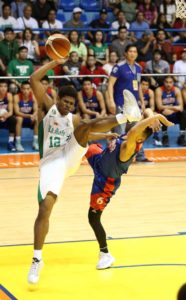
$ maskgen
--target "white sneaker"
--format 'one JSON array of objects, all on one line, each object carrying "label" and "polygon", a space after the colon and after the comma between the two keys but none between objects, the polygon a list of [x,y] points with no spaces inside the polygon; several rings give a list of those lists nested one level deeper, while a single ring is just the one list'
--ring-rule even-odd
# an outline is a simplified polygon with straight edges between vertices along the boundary
[{"label": "white sneaker", "polygon": [[28,283],[33,284],[34,284],[38,283],[39,279],[39,275],[40,271],[42,268],[44,264],[42,260],[39,261],[35,258],[34,257],[28,274]]},{"label": "white sneaker", "polygon": [[96,269],[100,270],[101,269],[105,269],[111,267],[112,263],[113,264],[115,260],[114,256],[113,258],[110,253],[108,253],[100,252],[98,264],[97,263]]},{"label": "white sneaker", "polygon": [[36,140],[34,140],[32,145],[33,149],[38,151],[39,149],[38,141]]},{"label": "white sneaker", "polygon": [[20,152],[24,152],[24,149],[21,143],[16,141],[15,144],[16,150]]},{"label": "white sneaker", "polygon": [[162,146],[162,142],[160,140],[154,139],[153,142],[154,145],[157,146]]}]

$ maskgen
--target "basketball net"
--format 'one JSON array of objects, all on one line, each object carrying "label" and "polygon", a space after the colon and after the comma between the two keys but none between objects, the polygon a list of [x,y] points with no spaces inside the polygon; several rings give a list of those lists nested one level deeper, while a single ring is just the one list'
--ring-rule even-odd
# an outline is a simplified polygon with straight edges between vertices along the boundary
[{"label": "basketball net", "polygon": [[186,4],[185,0],[175,0],[176,4],[176,16],[177,18],[186,19]]}]

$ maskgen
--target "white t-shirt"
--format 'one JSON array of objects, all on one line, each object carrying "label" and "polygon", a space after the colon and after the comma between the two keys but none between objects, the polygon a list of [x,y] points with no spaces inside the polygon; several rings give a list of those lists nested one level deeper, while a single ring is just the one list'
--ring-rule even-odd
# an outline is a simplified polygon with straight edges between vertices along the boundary
[{"label": "white t-shirt", "polygon": [[54,24],[47,22],[49,21],[44,21],[42,25],[42,28],[47,29],[62,29],[63,27],[63,23],[61,21],[57,20],[56,19]]},{"label": "white t-shirt", "polygon": [[[182,74],[183,72],[185,75],[186,71],[186,62],[183,61],[183,60],[180,60],[176,61],[173,67],[173,73],[178,73]],[[178,79],[177,85],[180,87],[178,88],[183,88],[183,86],[186,81],[186,76],[177,76],[177,81]]]},{"label": "white t-shirt", "polygon": [[[17,19],[18,27],[20,29],[30,28],[33,29],[39,28],[39,26],[37,20],[31,17],[32,18],[26,19],[24,16],[23,18],[21,17]],[[33,31],[33,33],[38,34],[39,34],[39,31]]]},{"label": "white t-shirt", "polygon": [[18,28],[19,27],[17,21],[14,17],[9,16],[7,19],[5,19],[2,17],[0,17],[0,28],[3,29],[9,27],[14,29],[14,30]]},{"label": "white t-shirt", "polygon": [[[120,26],[118,21],[114,21],[113,23],[112,21],[111,28],[111,29],[115,29],[118,30],[118,29]],[[118,31],[112,31],[111,33],[114,37],[115,36],[118,34]],[[127,21],[125,24],[125,25],[128,30],[130,26],[130,25]]]},{"label": "white t-shirt", "polygon": [[20,45],[22,46],[26,46],[28,49],[28,54],[27,58],[30,59],[37,61],[37,57],[35,51],[35,47],[32,42],[33,41],[25,41]]},{"label": "white t-shirt", "polygon": [[[171,24],[173,20],[174,15],[176,11],[176,7],[175,4],[169,4],[167,5],[166,6],[166,14],[167,22],[169,22]],[[165,13],[164,9],[164,5],[162,3],[160,6],[160,13]]]},{"label": "white t-shirt", "polygon": [[104,65],[103,68],[106,72],[109,76],[111,72],[113,68],[113,67],[114,66],[109,63],[108,63]]}]

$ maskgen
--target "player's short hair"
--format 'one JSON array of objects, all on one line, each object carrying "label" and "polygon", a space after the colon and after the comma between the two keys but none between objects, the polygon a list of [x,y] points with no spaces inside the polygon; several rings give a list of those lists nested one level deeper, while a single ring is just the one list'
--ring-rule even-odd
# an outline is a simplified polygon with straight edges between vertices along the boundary
[{"label": "player's short hair", "polygon": [[6,27],[4,30],[4,34],[9,33],[9,32],[14,33],[14,32],[13,28],[9,27]]},{"label": "player's short hair", "polygon": [[84,77],[82,80],[82,84],[86,81],[88,81],[92,83],[92,79],[89,77]]},{"label": "player's short hair", "polygon": [[26,80],[22,82],[21,85],[22,86],[26,85],[30,85],[30,82],[27,80]]},{"label": "player's short hair", "polygon": [[142,77],[141,80],[142,83],[144,81],[149,83],[150,86],[150,79],[147,77]]},{"label": "player's short hair", "polygon": [[0,79],[0,84],[4,84],[8,85],[8,83],[6,79]]},{"label": "player's short hair", "polygon": [[131,44],[127,45],[125,49],[125,53],[126,53],[131,49],[129,48],[133,48],[133,47],[137,49],[137,46],[134,44]]},{"label": "player's short hair", "polygon": [[76,101],[77,97],[77,92],[75,88],[71,86],[68,85],[66,86],[61,87],[61,88],[58,93],[58,95],[60,99],[66,96],[73,97]]},{"label": "player's short hair", "polygon": [[23,50],[27,50],[28,52],[28,48],[25,46],[21,46],[18,48],[18,52],[21,52]]},{"label": "player's short hair", "polygon": [[40,79],[42,80],[40,81],[47,81],[49,84],[49,80],[50,81],[48,76],[46,75]]}]

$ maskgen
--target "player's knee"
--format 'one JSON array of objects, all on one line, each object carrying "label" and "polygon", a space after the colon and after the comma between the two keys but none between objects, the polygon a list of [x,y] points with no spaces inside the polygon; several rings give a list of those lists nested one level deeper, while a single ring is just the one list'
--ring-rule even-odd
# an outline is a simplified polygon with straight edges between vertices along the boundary
[{"label": "player's knee", "polygon": [[23,117],[17,116],[16,117],[17,124],[21,124],[23,121]]},{"label": "player's knee", "polygon": [[102,212],[98,210],[93,210],[95,209],[91,208],[89,210],[88,217],[89,223],[92,227],[93,226],[99,222],[100,222],[100,219]]}]

